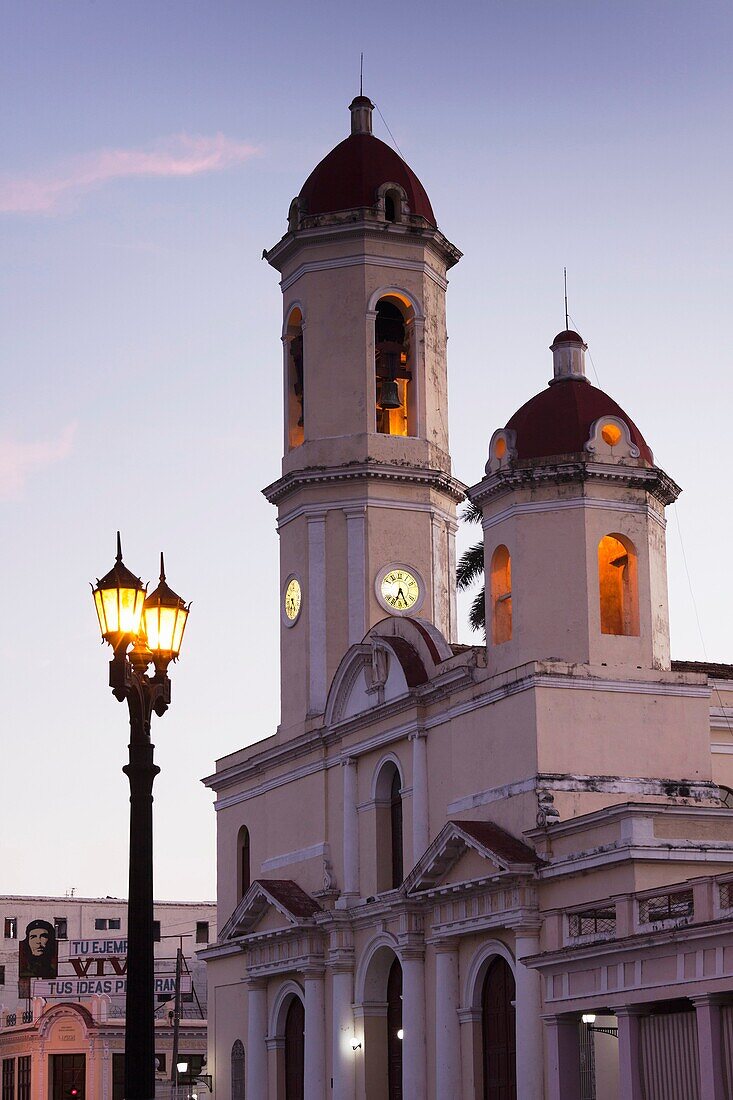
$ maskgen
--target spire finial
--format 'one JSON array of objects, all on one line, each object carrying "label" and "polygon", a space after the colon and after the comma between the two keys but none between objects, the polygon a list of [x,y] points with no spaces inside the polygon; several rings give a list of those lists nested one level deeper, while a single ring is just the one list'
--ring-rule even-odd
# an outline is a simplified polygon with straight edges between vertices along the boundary
[{"label": "spire finial", "polygon": [[565,330],[569,330],[568,298],[567,297],[567,270],[564,266],[564,286],[565,308]]},{"label": "spire finial", "polygon": [[161,550],[160,557],[160,578],[159,578],[161,582],[165,581],[164,555]]},{"label": "spire finial", "polygon": [[117,534],[117,546],[116,561],[121,563],[122,559],[121,540],[120,532],[118,529]]},{"label": "spire finial", "polygon": [[363,96],[363,65],[364,55],[362,50],[360,57],[360,93],[359,91],[360,96]]}]

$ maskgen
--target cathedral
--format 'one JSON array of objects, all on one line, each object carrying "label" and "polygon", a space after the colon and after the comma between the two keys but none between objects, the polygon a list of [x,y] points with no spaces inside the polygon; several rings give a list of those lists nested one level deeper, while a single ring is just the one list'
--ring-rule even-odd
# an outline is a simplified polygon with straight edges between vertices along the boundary
[{"label": "cathedral", "polygon": [[[208,1067],[219,1100],[733,1100],[733,666],[670,660],[664,513],[680,492],[629,415],[586,377],[584,339],[567,328],[555,336],[522,407],[487,437],[488,461],[469,489],[453,475],[447,434],[446,275],[462,254],[440,231],[427,192],[403,158],[372,134],[372,102],[361,94],[351,103],[351,133],[315,167],[290,206],[286,233],[265,256],[279,274],[283,301],[283,454],[281,474],[263,491],[277,512],[280,553],[281,723],[274,734],[220,759],[205,784],[216,793],[219,934],[207,949],[209,1042]],[[486,590],[486,644],[458,645],[455,594],[457,509],[467,498],[482,520]]]}]

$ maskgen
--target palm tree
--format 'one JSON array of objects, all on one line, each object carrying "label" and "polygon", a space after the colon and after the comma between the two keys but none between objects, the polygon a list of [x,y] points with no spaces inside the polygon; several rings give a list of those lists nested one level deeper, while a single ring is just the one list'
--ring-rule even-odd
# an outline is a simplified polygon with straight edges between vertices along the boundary
[{"label": "palm tree", "polygon": [[[482,539],[462,553],[456,569],[456,582],[459,590],[464,591],[484,575],[484,544]],[[471,627],[474,631],[485,631],[486,621],[485,598],[485,585],[483,585],[473,601],[469,615],[469,620]],[[462,515],[463,520],[470,523],[479,523],[482,519],[482,512],[469,499]]]}]

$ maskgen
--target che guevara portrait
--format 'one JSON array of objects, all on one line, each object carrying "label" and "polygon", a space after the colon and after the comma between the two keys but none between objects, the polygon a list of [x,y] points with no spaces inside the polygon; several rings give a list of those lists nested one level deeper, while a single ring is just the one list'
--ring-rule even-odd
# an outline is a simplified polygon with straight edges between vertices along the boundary
[{"label": "che guevara portrait", "polygon": [[19,978],[56,978],[58,967],[58,946],[54,926],[46,920],[36,919],[28,924],[25,931],[25,938],[19,942]]}]

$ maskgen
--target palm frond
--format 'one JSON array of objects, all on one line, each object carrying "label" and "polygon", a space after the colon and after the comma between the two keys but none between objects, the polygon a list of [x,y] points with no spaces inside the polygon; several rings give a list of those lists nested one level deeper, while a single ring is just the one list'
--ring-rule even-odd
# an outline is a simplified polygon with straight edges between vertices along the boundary
[{"label": "palm frond", "polygon": [[456,583],[459,590],[465,590],[484,573],[484,549],[483,540],[468,548],[462,555],[456,567]]},{"label": "palm frond", "polygon": [[482,520],[482,511],[468,498],[465,499],[463,510],[460,515],[461,521],[472,523],[480,523]]},{"label": "palm frond", "polygon": [[475,598],[472,604],[469,615],[469,621],[471,628],[475,631],[483,631],[485,637],[486,620],[485,597],[485,588],[482,588]]}]

